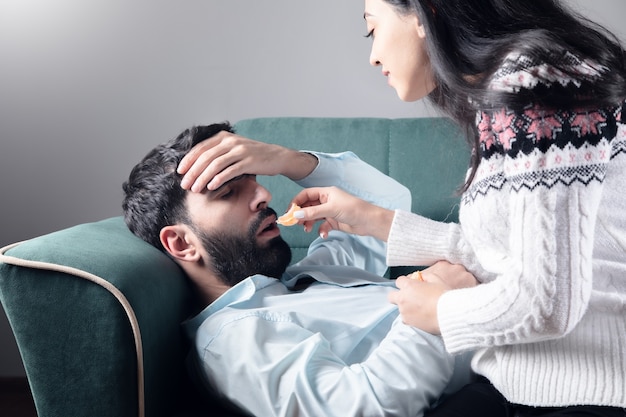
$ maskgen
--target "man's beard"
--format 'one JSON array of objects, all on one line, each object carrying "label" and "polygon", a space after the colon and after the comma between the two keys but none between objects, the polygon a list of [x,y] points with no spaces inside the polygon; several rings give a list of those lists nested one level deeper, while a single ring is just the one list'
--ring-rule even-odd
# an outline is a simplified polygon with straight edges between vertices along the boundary
[{"label": "man's beard", "polygon": [[261,224],[267,217],[276,215],[275,211],[269,207],[261,211],[258,217],[251,225],[246,235],[242,236],[225,234],[224,232],[212,233],[194,227],[196,233],[202,241],[205,249],[212,259],[210,266],[222,281],[229,286],[233,286],[251,275],[260,274],[275,278],[280,278],[291,261],[291,249],[280,235],[267,242],[265,248],[259,245],[257,239],[257,233]]}]

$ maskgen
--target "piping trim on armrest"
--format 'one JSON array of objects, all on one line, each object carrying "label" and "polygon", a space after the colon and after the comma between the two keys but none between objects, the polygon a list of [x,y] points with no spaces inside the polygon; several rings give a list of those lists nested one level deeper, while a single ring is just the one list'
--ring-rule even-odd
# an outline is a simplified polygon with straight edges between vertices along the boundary
[{"label": "piping trim on armrest", "polygon": [[26,260],[20,258],[4,255],[7,251],[21,244],[23,242],[18,242],[4,247],[0,249],[0,262],[12,265],[36,269],[47,270],[69,274],[89,281],[101,286],[112,294],[119,302],[127,315],[133,334],[135,343],[137,363],[138,403],[139,417],[145,417],[144,390],[144,377],[143,352],[141,336],[138,322],[132,307],[122,292],[116,287],[104,279],[94,274],[75,268],[46,262]]}]

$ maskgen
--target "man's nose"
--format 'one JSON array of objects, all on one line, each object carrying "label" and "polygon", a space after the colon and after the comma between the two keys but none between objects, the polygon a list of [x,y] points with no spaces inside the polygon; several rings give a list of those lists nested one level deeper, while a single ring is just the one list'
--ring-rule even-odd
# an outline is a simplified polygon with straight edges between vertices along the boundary
[{"label": "man's nose", "polygon": [[261,209],[267,208],[272,198],[271,192],[261,185],[257,183],[254,192],[254,197],[252,201],[252,205],[251,209],[254,211]]}]

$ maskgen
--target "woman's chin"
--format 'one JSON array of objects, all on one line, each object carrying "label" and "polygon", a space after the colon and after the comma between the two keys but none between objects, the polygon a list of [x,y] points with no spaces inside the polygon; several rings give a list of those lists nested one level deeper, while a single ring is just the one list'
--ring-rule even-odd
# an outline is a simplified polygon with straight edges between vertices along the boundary
[{"label": "woman's chin", "polygon": [[422,95],[417,95],[403,94],[398,91],[396,91],[399,99],[404,102],[405,102],[409,103],[418,101],[426,96]]},{"label": "woman's chin", "polygon": [[404,90],[406,91],[396,89],[397,96],[398,94],[399,99],[405,102],[415,102],[420,100],[428,96],[433,90],[433,88],[425,88],[418,91]]}]

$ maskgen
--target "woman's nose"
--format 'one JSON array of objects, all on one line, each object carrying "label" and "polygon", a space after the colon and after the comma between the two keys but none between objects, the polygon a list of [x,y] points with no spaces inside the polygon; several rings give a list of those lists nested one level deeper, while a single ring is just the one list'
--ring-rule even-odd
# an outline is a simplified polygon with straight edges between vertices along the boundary
[{"label": "woman's nose", "polygon": [[369,59],[371,65],[374,66],[378,66],[381,64],[379,60],[376,57],[372,48]]}]

